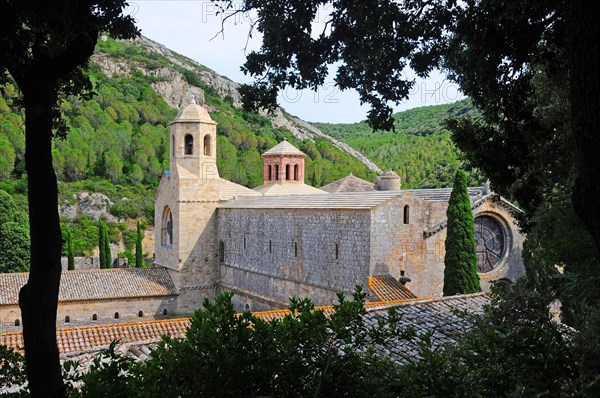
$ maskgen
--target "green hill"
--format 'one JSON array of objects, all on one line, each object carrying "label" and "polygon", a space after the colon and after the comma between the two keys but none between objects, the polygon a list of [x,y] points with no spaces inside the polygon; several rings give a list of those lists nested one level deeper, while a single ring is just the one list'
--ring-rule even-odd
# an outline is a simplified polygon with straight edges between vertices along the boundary
[{"label": "green hill", "polygon": [[[120,218],[144,218],[152,224],[155,190],[163,170],[169,169],[168,150],[168,124],[177,115],[177,109],[169,105],[157,91],[159,84],[172,85],[178,76],[184,80],[187,87],[199,87],[214,120],[218,122],[218,166],[222,177],[250,187],[262,184],[262,164],[261,153],[285,139],[307,153],[306,170],[306,182],[318,187],[352,173],[371,180],[376,174],[355,158],[340,150],[325,138],[299,139],[284,127],[273,128],[271,118],[244,111],[234,104],[234,97],[220,94],[216,85],[231,81],[180,55],[150,47],[157,44],[144,38],[140,41],[125,42],[104,38],[98,42],[95,55],[90,64],[90,77],[94,85],[95,94],[88,100],[71,97],[61,99],[61,110],[68,129],[66,137],[54,139],[53,161],[59,181],[60,203],[74,201],[73,194],[81,191],[104,193],[115,203],[109,211]],[[19,105],[19,93],[14,84],[8,84],[0,88],[0,189],[9,192],[20,209],[26,209],[26,178],[24,164],[24,114]],[[63,220],[75,230],[74,238],[76,254],[90,253],[95,244],[94,224],[84,217],[73,220]],[[128,231],[125,225],[112,225],[111,239],[116,242],[125,237]],[[107,68],[114,68],[118,73],[106,73]]]},{"label": "green hill", "polygon": [[[395,114],[395,132],[375,132],[364,122],[349,124],[311,123],[325,133],[346,143],[362,153],[383,169],[392,169],[402,177],[402,183],[404,188],[429,187],[451,187],[454,173],[461,163],[459,151],[451,141],[449,132],[444,128],[444,119],[470,114],[475,112],[467,99],[455,103],[416,108]],[[470,170],[469,175],[469,185],[476,185],[484,182],[484,177],[476,170]]]}]

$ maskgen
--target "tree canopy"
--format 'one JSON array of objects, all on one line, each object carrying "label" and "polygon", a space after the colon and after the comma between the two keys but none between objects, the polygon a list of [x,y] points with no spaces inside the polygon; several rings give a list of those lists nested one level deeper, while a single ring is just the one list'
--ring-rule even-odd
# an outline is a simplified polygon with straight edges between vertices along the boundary
[{"label": "tree canopy", "polygon": [[[393,128],[390,104],[405,98],[413,82],[405,72],[410,67],[420,76],[425,76],[434,68],[442,68],[470,99],[482,115],[458,120],[450,124],[455,140],[471,164],[480,168],[491,180],[494,190],[517,200],[529,216],[557,184],[569,190],[577,175],[573,205],[600,249],[600,206],[591,199],[599,193],[594,170],[600,169],[596,154],[600,144],[600,135],[590,133],[597,129],[599,86],[595,72],[598,66],[596,36],[599,14],[596,1],[584,6],[566,1],[485,0],[377,1],[314,1],[308,5],[301,1],[248,1],[238,12],[255,9],[256,17],[250,28],[263,34],[262,47],[248,55],[242,70],[255,78],[255,82],[241,91],[247,107],[273,107],[278,92],[282,87],[314,88],[323,83],[331,68],[338,88],[357,90],[362,102],[372,105],[367,119],[372,128]],[[222,1],[225,13],[232,2]]]},{"label": "tree canopy", "polygon": [[101,31],[106,31],[116,38],[129,38],[138,34],[131,16],[123,14],[127,2],[116,0],[93,1],[4,1],[0,3],[0,84],[13,80],[21,91],[26,120],[25,143],[25,167],[27,175],[31,247],[31,262],[28,282],[21,290],[19,298],[23,322],[23,331],[29,386],[32,396],[54,397],[65,395],[56,343],[56,313],[61,271],[60,259],[62,244],[57,202],[58,190],[52,162],[52,139],[55,134],[64,134],[65,130],[60,114],[57,100],[60,92],[88,96],[91,86],[85,71]]},{"label": "tree canopy", "polygon": [[445,296],[469,293],[475,293],[480,291],[479,277],[477,273],[477,259],[474,222],[467,186],[465,171],[458,169],[455,175],[454,185],[451,193],[447,210],[447,234],[445,242],[444,275],[444,281],[443,292]]}]

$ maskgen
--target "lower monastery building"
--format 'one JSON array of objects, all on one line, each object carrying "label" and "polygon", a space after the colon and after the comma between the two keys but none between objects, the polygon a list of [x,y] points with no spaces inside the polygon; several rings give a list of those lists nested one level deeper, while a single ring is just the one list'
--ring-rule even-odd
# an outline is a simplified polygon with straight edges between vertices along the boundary
[{"label": "lower monastery building", "polygon": [[[446,235],[446,210],[451,189],[426,189],[402,190],[399,176],[392,172],[386,173],[371,183],[351,175],[319,189],[304,184],[304,154],[285,140],[264,154],[264,184],[252,190],[221,178],[217,167],[216,124],[202,106],[191,104],[182,110],[171,124],[170,141],[170,169],[163,174],[156,194],[155,213],[155,267],[148,269],[113,269],[65,271],[62,276],[58,315],[59,323],[82,323],[105,322],[123,319],[192,314],[207,299],[224,290],[233,292],[237,311],[259,311],[286,308],[290,296],[310,297],[316,305],[330,305],[336,301],[336,292],[352,293],[356,285],[362,285],[373,303],[442,295],[444,266],[444,243]],[[488,291],[492,281],[511,283],[524,274],[521,252],[524,236],[519,233],[512,214],[520,210],[485,187],[468,188],[476,226],[478,264],[482,291]],[[0,326],[19,329],[20,313],[17,303],[19,289],[26,281],[27,274],[2,274],[0,278]]]}]

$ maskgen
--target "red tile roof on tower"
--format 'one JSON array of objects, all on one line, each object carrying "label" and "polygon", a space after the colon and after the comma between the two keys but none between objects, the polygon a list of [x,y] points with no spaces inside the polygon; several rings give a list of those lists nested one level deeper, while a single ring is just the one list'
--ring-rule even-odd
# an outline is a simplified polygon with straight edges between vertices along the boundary
[{"label": "red tile roof on tower", "polygon": [[263,153],[263,157],[265,155],[299,155],[306,156],[304,153],[285,140],[283,141],[267,151]]}]

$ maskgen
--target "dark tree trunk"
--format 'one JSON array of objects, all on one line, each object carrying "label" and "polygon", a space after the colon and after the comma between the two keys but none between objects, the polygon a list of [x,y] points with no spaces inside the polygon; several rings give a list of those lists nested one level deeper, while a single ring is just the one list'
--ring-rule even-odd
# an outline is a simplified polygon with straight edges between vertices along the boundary
[{"label": "dark tree trunk", "polygon": [[600,1],[578,1],[570,0],[569,5],[569,13],[570,23],[568,48],[569,52],[571,91],[571,100],[573,131],[580,157],[579,172],[575,184],[572,198],[575,210],[590,232],[598,250],[600,250],[600,79],[598,75],[600,68],[600,43],[597,38],[600,37]]},{"label": "dark tree trunk", "polygon": [[26,121],[26,168],[28,179],[28,193],[31,245],[31,262],[28,282],[20,291],[19,303],[22,314],[26,365],[31,397],[63,397],[65,392],[56,340],[56,315],[61,272],[60,258],[62,245],[58,211],[57,182],[52,163],[51,149],[52,139],[52,111],[56,96],[54,85],[38,80],[34,77],[21,87],[24,96]]}]

